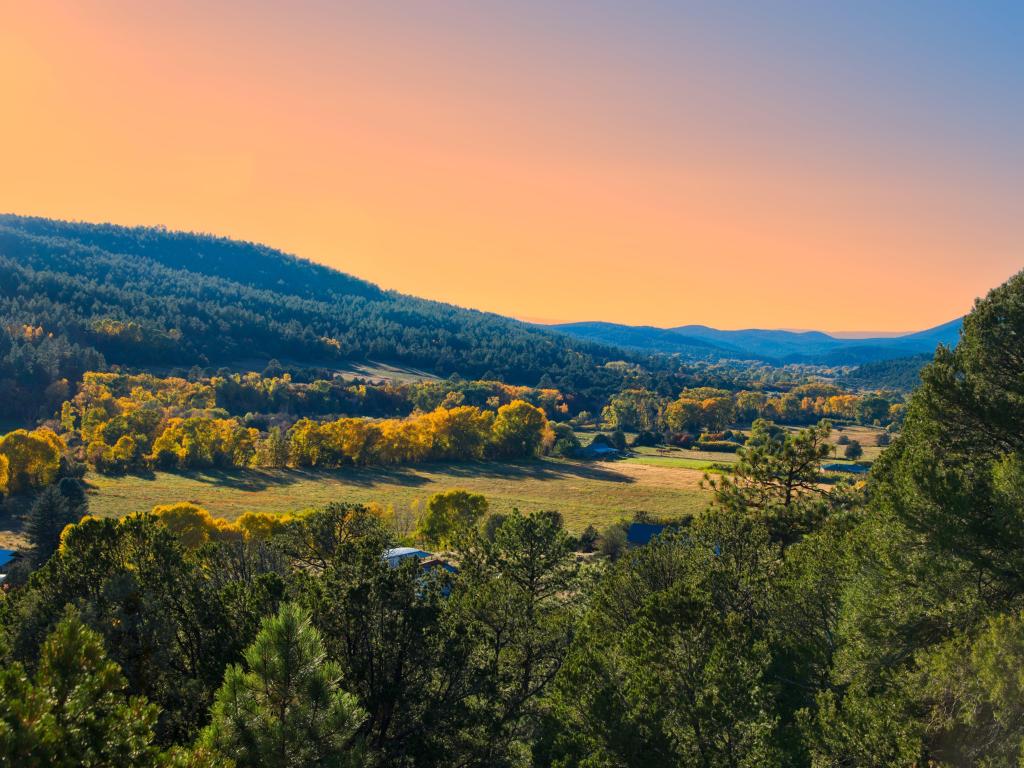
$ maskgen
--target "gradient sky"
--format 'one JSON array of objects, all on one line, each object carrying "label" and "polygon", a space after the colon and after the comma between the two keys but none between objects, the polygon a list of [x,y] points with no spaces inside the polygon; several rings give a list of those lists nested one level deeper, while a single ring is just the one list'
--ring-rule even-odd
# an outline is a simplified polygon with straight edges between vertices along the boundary
[{"label": "gradient sky", "polygon": [[974,299],[1024,266],[1024,3],[1014,2],[643,2],[338,2],[67,2],[0,0],[0,211],[127,224],[157,224],[260,241],[408,293],[536,320],[598,319],[639,324],[906,330],[935,325],[967,311]]}]

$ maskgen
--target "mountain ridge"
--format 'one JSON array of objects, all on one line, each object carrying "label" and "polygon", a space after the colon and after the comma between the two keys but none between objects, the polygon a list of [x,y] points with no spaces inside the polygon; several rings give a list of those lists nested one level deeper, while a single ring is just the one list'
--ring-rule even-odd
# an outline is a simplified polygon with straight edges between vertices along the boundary
[{"label": "mountain ridge", "polygon": [[828,365],[856,365],[931,352],[940,344],[955,346],[962,326],[962,317],[933,327],[901,335],[860,338],[837,337],[817,330],[799,331],[754,328],[734,330],[723,330],[704,325],[694,324],[662,328],[651,326],[636,326],[596,321],[554,324],[543,326],[582,339],[600,343],[609,343],[633,349],[692,357],[751,359],[774,363],[818,363]]}]

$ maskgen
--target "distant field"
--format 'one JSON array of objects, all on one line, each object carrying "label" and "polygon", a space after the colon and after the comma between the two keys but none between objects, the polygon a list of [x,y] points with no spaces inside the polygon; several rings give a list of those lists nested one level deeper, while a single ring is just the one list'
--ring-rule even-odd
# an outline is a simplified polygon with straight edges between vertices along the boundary
[{"label": "distant field", "polygon": [[667,516],[698,513],[705,507],[709,494],[700,488],[703,472],[689,467],[655,466],[624,462],[590,463],[545,459],[528,462],[424,465],[416,467],[355,469],[319,472],[296,470],[248,470],[177,473],[156,473],[151,480],[133,476],[114,478],[90,475],[90,512],[104,516],[118,516],[185,499],[201,505],[217,516],[233,519],[248,510],[278,512],[323,506],[330,501],[363,503],[373,501],[401,508],[418,502],[422,506],[431,494],[455,486],[486,495],[493,511],[506,512],[516,507],[525,512],[553,509],[562,512],[569,530],[580,531],[589,524],[602,525],[638,511]]},{"label": "distant field", "polygon": [[637,447],[630,450],[636,455],[624,460],[628,463],[662,467],[684,468],[703,471],[711,471],[721,465],[734,463],[739,459],[735,453],[716,452],[685,449],[674,447]]},{"label": "distant field", "polygon": [[828,441],[833,447],[833,456],[842,459],[845,446],[836,444],[840,435],[846,435],[849,439],[859,441],[863,448],[862,461],[875,461],[885,448],[877,444],[878,437],[886,431],[877,427],[863,426],[844,426],[842,430],[833,429]]}]

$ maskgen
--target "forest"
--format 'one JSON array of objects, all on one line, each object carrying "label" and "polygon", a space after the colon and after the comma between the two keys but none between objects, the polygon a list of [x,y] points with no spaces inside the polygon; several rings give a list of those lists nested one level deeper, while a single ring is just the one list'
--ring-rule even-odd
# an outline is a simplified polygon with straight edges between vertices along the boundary
[{"label": "forest", "polygon": [[45,390],[65,378],[72,382],[87,370],[103,370],[103,364],[189,368],[227,365],[241,360],[281,358],[308,365],[332,367],[344,361],[381,360],[411,366],[444,377],[455,374],[468,378],[500,379],[515,384],[553,386],[585,398],[600,397],[620,387],[637,370],[632,366],[606,366],[614,361],[644,362],[646,381],[667,377],[685,381],[687,373],[669,358],[633,358],[620,350],[575,340],[506,318],[389,292],[336,271],[251,243],[163,230],[73,223],[4,215],[0,217],[0,314],[6,326],[0,334],[0,384],[12,395],[2,404],[9,415],[50,406],[59,395]]},{"label": "forest", "polygon": [[[1024,332],[1024,272],[976,303],[955,349],[939,348],[911,396],[850,393],[820,380],[767,391],[685,385],[672,389],[620,386],[594,416],[581,412],[568,389],[508,385],[496,380],[379,384],[252,374],[186,378],[137,373],[81,372],[81,385],[64,396],[51,425],[8,433],[0,443],[5,492],[36,494],[25,524],[31,547],[13,569],[0,599],[0,756],[16,765],[358,766],[1015,766],[1024,760],[1020,670],[1024,661],[1024,387],[1024,364],[1016,341]],[[593,540],[568,534],[554,498],[549,512],[490,514],[485,497],[456,491],[433,496],[415,532],[400,530],[387,508],[339,503],[285,515],[247,514],[231,523],[185,501],[116,519],[91,517],[80,458],[95,471],[122,452],[143,463],[211,461],[278,454],[281,461],[324,463],[429,460],[432,450],[478,461],[548,451],[562,426],[582,417],[610,428],[702,432],[751,418],[732,471],[708,478],[713,499],[704,513],[676,519],[647,545],[593,550]],[[821,482],[831,418],[892,427],[893,438],[866,478]],[[442,548],[445,568],[412,558],[395,565],[384,555],[410,540]]]}]

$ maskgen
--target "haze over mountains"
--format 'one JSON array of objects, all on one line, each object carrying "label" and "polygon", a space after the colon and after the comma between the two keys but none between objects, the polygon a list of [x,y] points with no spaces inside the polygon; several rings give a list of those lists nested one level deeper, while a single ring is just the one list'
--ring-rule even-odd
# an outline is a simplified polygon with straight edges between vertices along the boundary
[{"label": "haze over mountains", "polygon": [[619,346],[630,349],[680,355],[685,357],[727,359],[752,359],[775,363],[811,363],[827,365],[854,365],[933,352],[939,344],[955,346],[959,338],[962,317],[935,327],[906,335],[869,338],[842,338],[819,331],[766,330],[762,329],[721,330],[702,325],[687,325],[671,328],[625,325],[594,321],[551,325],[547,327],[583,340]]}]

